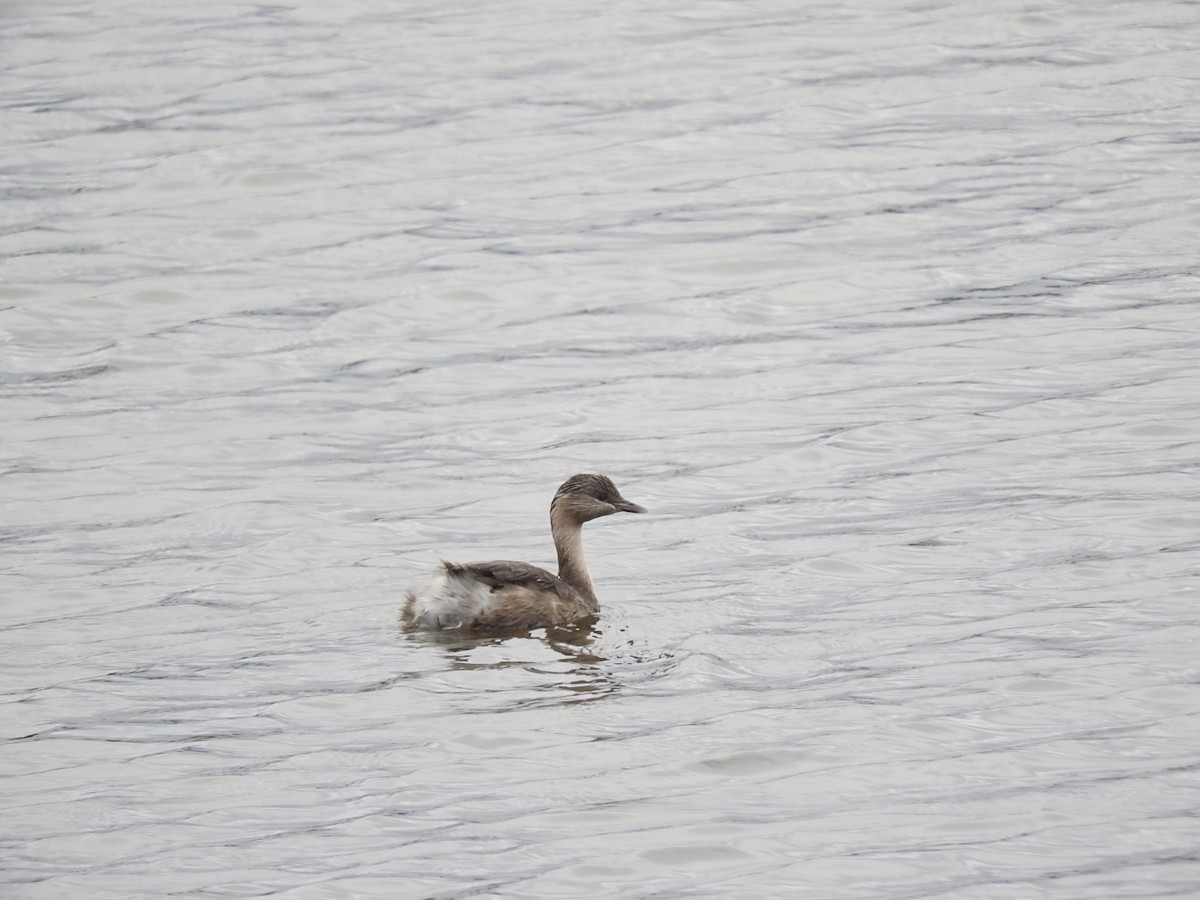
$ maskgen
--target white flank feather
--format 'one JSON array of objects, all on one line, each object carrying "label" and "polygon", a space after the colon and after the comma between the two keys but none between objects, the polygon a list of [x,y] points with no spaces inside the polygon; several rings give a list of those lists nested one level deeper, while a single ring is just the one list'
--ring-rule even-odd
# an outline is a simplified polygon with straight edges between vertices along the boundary
[{"label": "white flank feather", "polygon": [[429,583],[414,593],[410,609],[412,623],[418,627],[433,629],[454,629],[474,619],[495,603],[495,598],[488,586],[467,576],[449,573],[443,568],[434,574]]}]

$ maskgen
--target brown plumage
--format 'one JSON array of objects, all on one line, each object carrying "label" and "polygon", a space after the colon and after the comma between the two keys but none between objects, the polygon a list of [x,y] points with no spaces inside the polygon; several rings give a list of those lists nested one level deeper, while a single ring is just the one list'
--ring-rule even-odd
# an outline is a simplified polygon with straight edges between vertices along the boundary
[{"label": "brown plumage", "polygon": [[408,593],[400,614],[405,628],[454,629],[477,631],[522,630],[581,622],[595,616],[600,609],[583,553],[581,537],[582,525],[589,520],[619,512],[642,513],[645,509],[623,498],[611,480],[604,475],[581,474],[570,477],[556,492],[550,508],[551,530],[558,558],[558,575],[525,563],[504,560],[464,564],[444,562],[424,588]]}]

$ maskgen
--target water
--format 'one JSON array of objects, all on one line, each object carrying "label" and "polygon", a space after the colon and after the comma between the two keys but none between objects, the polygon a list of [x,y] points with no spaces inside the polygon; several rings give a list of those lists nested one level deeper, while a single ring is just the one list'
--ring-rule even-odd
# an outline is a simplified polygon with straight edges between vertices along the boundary
[{"label": "water", "polygon": [[[1194,3],[577,3],[215,5],[61,2],[0,10],[4,129],[0,381],[3,392],[0,894],[17,898],[606,896],[1021,897],[1194,896],[1200,889],[1200,632],[1195,621],[1200,421],[1195,245],[1200,21]],[[585,534],[605,615],[593,631],[502,640],[404,636],[395,627],[400,595],[441,558],[552,561],[544,513],[555,486],[573,471],[603,471],[654,515],[598,521]]]}]

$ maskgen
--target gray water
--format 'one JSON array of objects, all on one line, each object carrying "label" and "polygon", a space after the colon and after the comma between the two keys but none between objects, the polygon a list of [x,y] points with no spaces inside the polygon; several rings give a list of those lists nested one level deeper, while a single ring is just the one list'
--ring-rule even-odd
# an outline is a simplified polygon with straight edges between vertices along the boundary
[{"label": "gray water", "polygon": [[[1193,2],[582,2],[205,4],[53,1],[0,6],[2,191],[0,573],[0,895],[17,898],[250,897],[1162,897],[1200,894],[1200,735],[1197,234],[1200,230],[1200,6]],[[553,561],[545,511],[556,484],[575,471],[603,471],[653,515],[600,520],[585,533],[604,614],[593,630],[495,640],[406,635],[395,624],[400,597],[441,558]]]}]

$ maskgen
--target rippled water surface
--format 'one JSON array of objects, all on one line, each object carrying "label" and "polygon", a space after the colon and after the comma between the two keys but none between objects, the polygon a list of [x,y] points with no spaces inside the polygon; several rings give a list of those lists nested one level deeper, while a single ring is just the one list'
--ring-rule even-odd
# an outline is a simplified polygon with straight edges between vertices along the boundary
[{"label": "rippled water surface", "polygon": [[[0,7],[2,194],[0,553],[0,894],[13,898],[210,896],[365,897],[1168,897],[1200,894],[1200,630],[1197,626],[1200,317],[1197,313],[1200,10],[1194,2],[589,2],[201,4],[57,0]],[[401,594],[441,558],[554,561],[544,517],[554,487],[573,471],[603,471],[653,515],[597,521],[585,533],[605,613],[593,630],[486,640],[402,634],[395,624]]]}]

